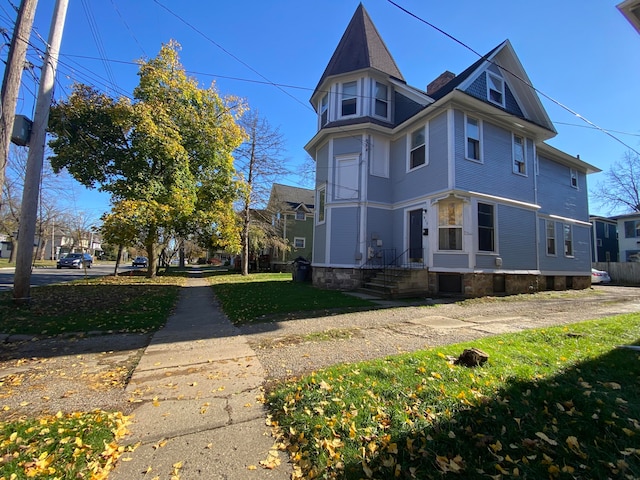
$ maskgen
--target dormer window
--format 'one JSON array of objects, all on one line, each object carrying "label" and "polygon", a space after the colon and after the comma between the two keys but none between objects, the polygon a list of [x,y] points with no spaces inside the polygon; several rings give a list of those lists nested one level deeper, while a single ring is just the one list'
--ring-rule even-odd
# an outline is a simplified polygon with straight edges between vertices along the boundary
[{"label": "dormer window", "polygon": [[491,102],[496,104],[504,108],[504,100],[505,96],[504,91],[504,80],[500,77],[487,71],[487,94],[488,98]]},{"label": "dormer window", "polygon": [[374,87],[374,112],[375,116],[380,117],[387,119],[388,117],[388,108],[389,104],[388,95],[389,90],[387,86],[379,82],[375,82]]},{"label": "dormer window", "polygon": [[341,109],[341,116],[351,116],[357,114],[357,82],[353,81],[342,84]]},{"label": "dormer window", "polygon": [[320,125],[321,127],[327,124],[328,122],[328,97],[329,97],[328,93],[323,96],[321,100],[320,111]]}]

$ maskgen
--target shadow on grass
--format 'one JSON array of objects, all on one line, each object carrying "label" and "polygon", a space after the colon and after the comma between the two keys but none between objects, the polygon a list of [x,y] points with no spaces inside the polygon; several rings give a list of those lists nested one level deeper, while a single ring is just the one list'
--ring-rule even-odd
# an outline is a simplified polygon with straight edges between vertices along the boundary
[{"label": "shadow on grass", "polygon": [[[511,476],[526,478],[561,478],[584,479],[607,478],[640,478],[640,452],[637,439],[640,434],[640,352],[627,348],[615,348],[607,353],[594,359],[569,366],[554,377],[508,382],[506,387],[480,399],[472,399],[475,406],[461,409],[455,407],[465,397],[451,398],[452,409],[444,412],[432,412],[432,423],[426,428],[414,430],[409,426],[411,419],[389,418],[389,422],[407,422],[404,432],[391,435],[386,441],[387,451],[382,450],[366,465],[375,473],[373,478],[394,478],[396,460],[401,466],[402,478],[440,479],[447,474],[456,474],[466,479],[504,478]],[[359,479],[364,476],[361,460],[345,464],[344,479]],[[422,405],[423,413],[431,411],[428,405]],[[471,376],[477,371],[469,369]]]}]

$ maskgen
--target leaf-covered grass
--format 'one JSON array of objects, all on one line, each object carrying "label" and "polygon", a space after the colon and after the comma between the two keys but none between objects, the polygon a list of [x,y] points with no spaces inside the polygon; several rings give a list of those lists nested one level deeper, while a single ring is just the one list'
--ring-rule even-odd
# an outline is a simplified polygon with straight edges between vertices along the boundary
[{"label": "leaf-covered grass", "polygon": [[126,432],[128,418],[119,413],[109,413],[102,411],[96,411],[89,413],[74,413],[66,415],[59,413],[53,416],[7,423],[0,421],[0,478],[8,480],[20,480],[30,478],[70,480],[81,478],[105,479],[119,456],[125,451],[125,447],[119,446],[117,442]]},{"label": "leaf-covered grass", "polygon": [[313,287],[310,283],[298,282],[293,282],[290,273],[261,273],[244,276],[237,274],[222,274],[209,277],[215,293],[222,305],[223,310],[232,322],[237,325],[242,324],[264,322],[267,316],[278,314],[285,316],[290,313],[318,311],[350,311],[356,309],[373,307],[373,303],[338,291],[322,290]]},{"label": "leaf-covered grass", "polygon": [[[274,425],[278,426],[300,478],[402,478],[435,479],[451,476],[467,479],[507,478],[552,479],[640,478],[640,351],[616,346],[640,344],[640,313],[554,328],[541,329],[494,337],[364,363],[343,365],[319,371],[302,379],[279,386],[267,396]],[[484,366],[473,368],[453,365],[451,359],[473,345],[491,356]]]},{"label": "leaf-covered grass", "polygon": [[17,334],[52,335],[64,333],[86,333],[98,331],[121,332],[145,332],[158,329],[164,324],[177,300],[179,287],[185,281],[178,277],[158,277],[152,280],[142,276],[108,276],[96,279],[84,280],[57,285],[36,287],[31,289],[31,304],[22,308],[13,304],[11,292],[1,292],[0,297],[0,333]]}]

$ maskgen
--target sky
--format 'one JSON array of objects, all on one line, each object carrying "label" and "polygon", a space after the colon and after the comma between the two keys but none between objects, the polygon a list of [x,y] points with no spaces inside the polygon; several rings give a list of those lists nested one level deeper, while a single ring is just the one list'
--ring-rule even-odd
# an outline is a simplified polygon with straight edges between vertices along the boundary
[{"label": "sky", "polygon": [[[67,98],[75,81],[90,84],[114,96],[130,96],[138,81],[136,60],[155,57],[163,44],[175,39],[182,47],[180,58],[187,72],[206,88],[214,81],[220,94],[240,96],[284,135],[287,161],[294,169],[308,158],[304,146],[316,133],[316,115],[308,101],[360,1],[356,0],[236,0],[232,1],[108,0],[70,0],[66,19],[54,98]],[[362,2],[409,85],[423,89],[444,70],[460,73],[484,54],[508,38],[534,86],[542,93],[541,100],[558,133],[548,144],[606,171],[631,148],[640,151],[640,35],[614,6],[622,0],[540,0],[533,3],[520,0],[460,0],[444,2],[417,0],[396,0],[397,4],[416,16],[409,15],[388,0],[370,0]],[[74,185],[74,208],[96,218],[109,209],[109,196]],[[54,0],[39,0],[31,43],[42,48],[49,32]],[[33,75],[26,73],[17,112],[33,118],[34,97],[38,89]],[[0,27],[12,32],[15,13],[10,0],[0,0]],[[288,185],[313,187],[296,174],[280,180]],[[590,213],[607,216],[610,212],[590,196]],[[588,176],[589,190],[604,180],[604,172]],[[42,64],[33,50],[28,57],[35,65]],[[3,48],[0,57],[7,59]]]}]

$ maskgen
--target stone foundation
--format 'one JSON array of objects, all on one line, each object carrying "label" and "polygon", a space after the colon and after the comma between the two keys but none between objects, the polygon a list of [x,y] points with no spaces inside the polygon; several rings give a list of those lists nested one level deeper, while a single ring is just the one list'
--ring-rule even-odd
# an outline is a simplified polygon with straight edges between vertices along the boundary
[{"label": "stone foundation", "polygon": [[312,282],[314,286],[322,289],[335,290],[354,290],[358,288],[362,285],[362,273],[360,269],[348,268],[314,267],[312,269]]},{"label": "stone foundation", "polygon": [[[478,297],[494,295],[510,295],[530,293],[549,290],[585,289],[591,287],[591,276],[549,276],[535,275],[468,273],[461,274],[426,271],[424,275],[414,276],[414,280],[418,279],[426,284],[424,290],[427,294],[435,296],[442,295],[460,295],[466,297]],[[319,288],[335,290],[354,290],[363,286],[363,275],[360,269],[317,267],[313,267],[312,272],[313,285]],[[419,285],[413,285],[415,291],[419,290]]]}]

